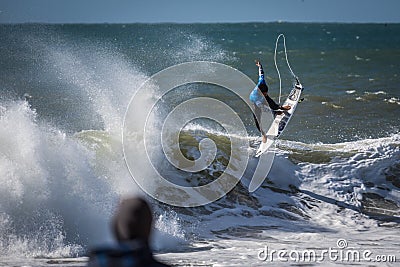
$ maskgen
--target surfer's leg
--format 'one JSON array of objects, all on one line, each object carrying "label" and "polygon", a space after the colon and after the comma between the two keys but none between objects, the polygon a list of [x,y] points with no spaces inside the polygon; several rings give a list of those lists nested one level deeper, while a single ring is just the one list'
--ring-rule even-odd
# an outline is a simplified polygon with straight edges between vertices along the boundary
[{"label": "surfer's leg", "polygon": [[271,97],[270,98],[268,94],[264,95],[264,96],[271,110],[278,110],[280,109],[280,105],[278,105]]},{"label": "surfer's leg", "polygon": [[260,108],[256,105],[254,105],[254,111],[253,115],[256,126],[259,131],[262,132],[260,125],[261,121],[261,112],[262,112]]},{"label": "surfer's leg", "polygon": [[271,97],[270,98],[268,94],[264,95],[264,96],[271,110],[290,110],[291,108],[291,106],[287,105],[289,106],[284,106],[278,105]]},{"label": "surfer's leg", "polygon": [[261,132],[262,136],[262,141],[264,144],[267,140],[266,134],[265,133],[262,129],[261,124],[261,119],[262,109],[260,108],[255,104],[254,107],[254,111],[253,115],[257,129]]}]

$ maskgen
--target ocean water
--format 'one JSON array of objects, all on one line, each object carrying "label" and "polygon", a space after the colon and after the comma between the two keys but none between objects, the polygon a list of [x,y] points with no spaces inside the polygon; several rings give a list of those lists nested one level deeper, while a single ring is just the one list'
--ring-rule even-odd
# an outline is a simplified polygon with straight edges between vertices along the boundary
[{"label": "ocean water", "polygon": [[[258,160],[251,156],[247,171],[235,188],[224,197],[205,206],[193,208],[179,208],[166,205],[150,198],[155,213],[155,231],[151,242],[158,258],[174,266],[258,266],[282,264],[324,266],[348,265],[391,266],[395,258],[400,261],[400,139],[399,130],[400,92],[400,24],[333,24],[248,23],[244,24],[152,24],[44,25],[40,24],[0,25],[0,266],[85,266],[87,251],[94,246],[112,242],[108,224],[117,201],[126,194],[144,194],[131,177],[124,160],[121,139],[123,119],[130,100],[142,83],[154,74],[176,64],[194,61],[209,61],[222,63],[237,69],[256,81],[258,75],[254,60],[262,60],[271,97],[278,99],[279,82],[273,61],[276,36],[285,33],[290,64],[305,88],[302,102],[276,145],[276,154],[271,171],[260,188],[253,193],[248,193],[249,174],[254,170]],[[216,157],[206,169],[193,173],[175,169],[159,152],[152,155],[156,168],[163,169],[170,180],[183,185],[199,185],[217,179],[225,169],[234,152],[230,151],[229,134],[220,124],[204,119],[190,121],[179,134],[180,151],[190,160],[199,157],[199,142],[206,137],[213,140],[217,148]],[[180,103],[196,97],[215,98],[232,106],[247,128],[250,154],[254,155],[259,137],[250,113],[236,96],[218,86],[194,83],[176,88],[160,98],[153,116],[155,133],[170,111]],[[287,96],[293,83],[279,45],[278,62],[282,77],[282,97]],[[161,97],[151,90],[144,94],[145,100]],[[366,256],[359,260],[343,256],[348,252]],[[139,106],[137,116],[141,119],[149,114]],[[300,257],[311,250],[316,252],[317,257]],[[331,254],[323,252],[330,249],[338,251]],[[138,155],[146,156],[145,151],[137,151]],[[137,143],[145,137],[138,136]],[[149,173],[144,168],[143,177]]]}]

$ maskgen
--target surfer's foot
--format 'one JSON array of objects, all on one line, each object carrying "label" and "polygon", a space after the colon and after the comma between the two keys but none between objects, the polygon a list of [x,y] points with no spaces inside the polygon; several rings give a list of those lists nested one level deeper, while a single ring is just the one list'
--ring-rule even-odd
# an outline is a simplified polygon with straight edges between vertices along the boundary
[{"label": "surfer's foot", "polygon": [[291,106],[287,105],[285,106],[280,106],[280,109],[285,110],[290,110],[291,108]]},{"label": "surfer's foot", "polygon": [[265,143],[267,142],[267,138],[266,135],[263,135],[262,138],[262,142]]}]

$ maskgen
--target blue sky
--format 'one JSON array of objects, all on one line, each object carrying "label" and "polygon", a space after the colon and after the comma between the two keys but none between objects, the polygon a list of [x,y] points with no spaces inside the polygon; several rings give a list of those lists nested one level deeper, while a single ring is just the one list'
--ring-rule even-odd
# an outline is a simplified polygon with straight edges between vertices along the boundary
[{"label": "blue sky", "polygon": [[400,0],[195,0],[115,0],[111,1],[97,0],[0,0],[0,23],[40,22],[51,23],[126,23],[141,22],[148,23],[171,22],[181,23],[204,22],[264,22],[277,21],[300,22],[400,22]]}]

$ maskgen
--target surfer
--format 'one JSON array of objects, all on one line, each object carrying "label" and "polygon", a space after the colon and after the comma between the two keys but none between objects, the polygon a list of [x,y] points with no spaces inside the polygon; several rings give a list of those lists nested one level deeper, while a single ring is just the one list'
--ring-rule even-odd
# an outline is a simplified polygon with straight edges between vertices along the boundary
[{"label": "surfer", "polygon": [[257,86],[253,89],[249,96],[250,100],[254,105],[254,114],[253,114],[255,121],[257,129],[261,132],[263,139],[263,143],[267,142],[267,138],[265,133],[262,129],[260,125],[261,119],[261,114],[263,110],[265,111],[269,109],[277,113],[278,114],[284,110],[288,110],[292,107],[288,106],[282,106],[277,104],[268,94],[268,87],[265,81],[263,68],[260,62],[256,60],[256,66],[258,66],[259,72],[259,77]]}]

